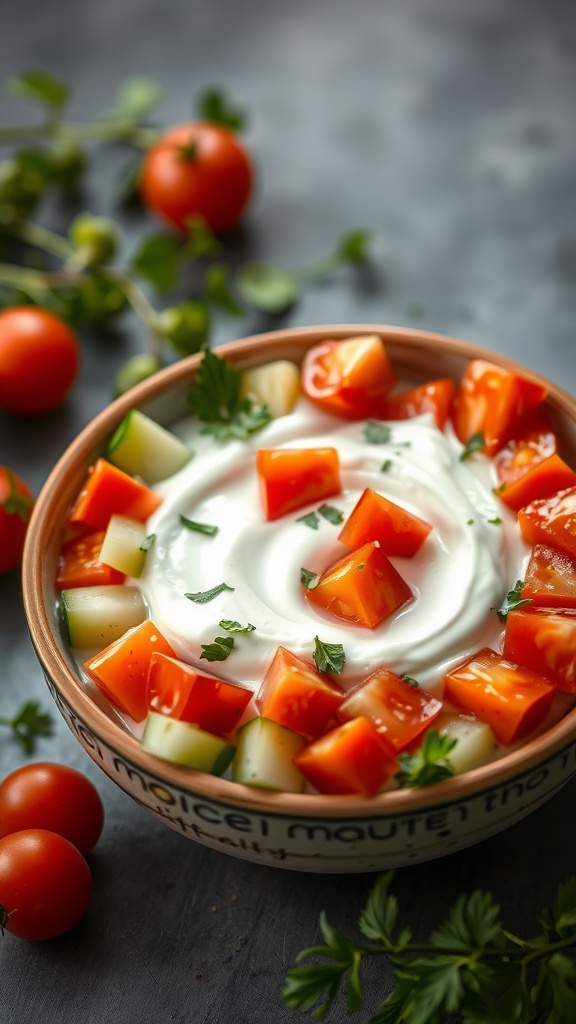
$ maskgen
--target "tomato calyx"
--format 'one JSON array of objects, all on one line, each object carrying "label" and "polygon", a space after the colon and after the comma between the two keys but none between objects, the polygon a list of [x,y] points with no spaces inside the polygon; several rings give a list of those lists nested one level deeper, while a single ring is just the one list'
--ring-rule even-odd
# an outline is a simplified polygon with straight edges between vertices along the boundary
[{"label": "tomato calyx", "polygon": [[185,144],[176,146],[176,152],[183,162],[188,163],[196,162],[199,154],[199,146],[197,140],[192,140]]},{"label": "tomato calyx", "polygon": [[18,515],[24,523],[28,523],[34,503],[34,499],[21,494],[18,489],[14,472],[6,467],[6,472],[10,489],[8,496],[0,503],[7,515]]},{"label": "tomato calyx", "polygon": [[3,938],[5,935],[5,928],[11,915],[10,913],[6,911],[2,904],[0,902],[0,934]]}]

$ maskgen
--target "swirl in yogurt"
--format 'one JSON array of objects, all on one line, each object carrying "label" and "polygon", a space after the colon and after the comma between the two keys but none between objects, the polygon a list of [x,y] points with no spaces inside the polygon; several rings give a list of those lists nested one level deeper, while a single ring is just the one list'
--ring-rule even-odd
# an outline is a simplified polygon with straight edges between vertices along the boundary
[{"label": "swirl in yogurt", "polygon": [[[343,421],[324,413],[302,397],[293,412],[276,420],[246,441],[219,442],[202,431],[197,421],[184,420],[173,429],[193,447],[195,455],[183,470],[157,487],[165,500],[147,525],[155,537],[141,581],[153,620],[182,658],[257,689],[279,644],[311,661],[315,638],[344,646],[347,662],[340,682],[348,688],[382,665],[415,678],[427,689],[435,690],[448,670],[484,646],[498,647],[502,628],[494,612],[515,580],[521,576],[528,551],[519,535],[516,519],[494,496],[491,462],[483,454],[461,461],[462,446],[449,429],[441,433],[430,415],[390,424],[390,442],[370,445],[365,436],[366,423]],[[347,517],[365,488],[371,488],[428,522],[434,528],[414,558],[390,558],[411,589],[414,598],[373,630],[347,624],[309,605],[299,574],[302,567],[319,574],[349,551],[338,540],[339,527],[319,516],[318,530],[311,529],[299,518],[318,507],[313,504],[273,522],[264,521],[254,460],[258,447],[327,447],[338,449],[343,492],[329,501]],[[221,619],[254,625],[254,631],[237,637],[230,658],[213,666],[201,658],[202,646],[222,634]],[[205,604],[193,603],[185,594],[206,591],[223,583],[230,587]],[[180,516],[218,527],[214,537],[194,532],[182,525]]]}]

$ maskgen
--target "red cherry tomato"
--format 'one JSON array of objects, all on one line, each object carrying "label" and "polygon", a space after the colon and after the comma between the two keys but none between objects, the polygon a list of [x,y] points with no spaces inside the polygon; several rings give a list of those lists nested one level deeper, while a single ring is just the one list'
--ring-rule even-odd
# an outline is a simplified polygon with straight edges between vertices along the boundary
[{"label": "red cherry tomato", "polygon": [[0,575],[5,573],[17,567],[20,563],[28,524],[34,501],[32,493],[21,477],[5,466],[0,466]]},{"label": "red cherry tomato", "polygon": [[92,889],[91,872],[84,858],[73,844],[58,834],[43,829],[28,829],[8,835],[0,840],[0,927],[21,938],[34,941],[51,939],[66,932],[78,922],[88,907]]},{"label": "red cherry tomato", "polygon": [[186,221],[195,216],[202,217],[210,229],[216,233],[227,232],[238,222],[247,204],[252,188],[253,172],[250,158],[244,146],[230,130],[218,125],[200,121],[180,125],[167,132],[148,152],[144,160],[140,182],[140,192],[143,203],[157,217],[183,232],[187,231]]},{"label": "red cherry tomato", "polygon": [[302,388],[307,397],[329,413],[348,419],[359,419],[382,416],[385,409],[385,401],[394,383],[394,372],[382,339],[376,335],[367,335],[338,340],[326,340],[311,347],[305,355],[302,366]]},{"label": "red cherry tomato", "polygon": [[8,308],[0,312],[0,407],[11,413],[28,416],[40,415],[49,412],[61,404],[69,392],[76,378],[79,366],[79,346],[75,334],[65,322],[47,310],[34,307],[21,306]]},{"label": "red cherry tomato", "polygon": [[104,819],[103,806],[97,790],[87,777],[70,767],[50,762],[39,762],[26,765],[15,770],[0,783],[0,838],[25,829],[42,829],[57,833],[70,841],[83,855],[87,855],[94,847],[102,831]]}]

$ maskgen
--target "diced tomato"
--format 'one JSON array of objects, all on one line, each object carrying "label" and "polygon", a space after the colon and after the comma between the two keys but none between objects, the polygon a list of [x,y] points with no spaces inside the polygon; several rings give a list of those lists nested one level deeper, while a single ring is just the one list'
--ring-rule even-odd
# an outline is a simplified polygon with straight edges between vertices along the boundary
[{"label": "diced tomato", "polygon": [[311,603],[350,623],[372,629],[413,597],[410,588],[386,556],[380,549],[377,542],[370,542],[340,559],[322,574],[317,585],[306,591],[306,598]]},{"label": "diced tomato", "polygon": [[464,445],[476,434],[483,433],[485,442],[484,451],[491,456],[502,447],[511,436],[519,421],[537,407],[547,394],[546,387],[486,360],[476,359],[469,363],[462,377],[454,402],[453,419],[456,435]]},{"label": "diced tomato", "polygon": [[58,589],[66,589],[85,586],[122,583],[125,578],[124,574],[100,561],[100,551],[105,531],[97,531],[77,537],[66,542],[61,548],[55,584]]},{"label": "diced tomato", "polygon": [[143,522],[161,505],[162,498],[145,485],[113,465],[103,458],[99,458],[95,464],[91,467],[69,515],[69,522],[86,524],[95,530],[105,530],[112,514],[121,514]]},{"label": "diced tomato", "polygon": [[147,695],[147,678],[151,657],[154,652],[160,652],[171,657],[177,656],[164,637],[149,619],[139,625],[130,629],[96,656],[91,658],[84,663],[84,670],[114,705],[127,714],[136,722],[142,721],[146,716],[148,708]]},{"label": "diced tomato", "polygon": [[311,347],[304,357],[301,374],[303,392],[314,402],[328,412],[347,419],[360,419],[378,416],[382,411],[385,400],[394,383],[394,374],[383,340],[378,335],[367,335],[341,340],[326,340]]},{"label": "diced tomato", "polygon": [[532,601],[537,606],[576,608],[576,561],[559,551],[549,546],[538,544],[533,549],[527,566],[524,583],[521,589],[521,598]]},{"label": "diced tomato", "polygon": [[547,714],[556,690],[552,682],[538,672],[519,665],[517,660],[507,660],[510,656],[506,649],[503,656],[488,648],[484,648],[467,661],[449,672],[444,680],[444,699],[471,712],[490,726],[499,742],[505,745],[514,743],[536,728]]},{"label": "diced tomato", "polygon": [[263,680],[256,698],[256,705],[261,715],[293,730],[310,739],[317,737],[329,726],[344,696],[344,691],[332,680],[316,671],[311,665],[280,645],[277,650]]},{"label": "diced tomato", "polygon": [[561,690],[570,693],[576,693],[576,608],[555,608],[527,605],[509,612],[507,616],[503,652],[505,657],[512,658],[528,668],[545,676]]},{"label": "diced tomato", "polygon": [[544,409],[540,407],[519,421],[507,443],[495,454],[493,464],[499,485],[511,485],[537,464],[558,451],[558,440],[550,419]]},{"label": "diced tomato", "polygon": [[559,549],[570,557],[576,559],[576,486],[560,491],[548,498],[533,501],[518,511],[518,521],[522,535],[528,544],[533,546],[540,543]]},{"label": "diced tomato", "polygon": [[426,383],[409,390],[390,395],[389,394],[380,417],[387,420],[403,420],[427,413],[432,413],[439,429],[443,430],[451,413],[456,391],[456,384],[449,378],[440,378]]},{"label": "diced tomato", "polygon": [[534,462],[524,473],[512,481],[503,483],[496,491],[499,498],[513,511],[518,511],[533,501],[549,497],[561,490],[576,486],[576,473],[562,460],[558,454],[553,454],[546,459]]},{"label": "diced tomato", "polygon": [[365,489],[345,523],[339,535],[339,540],[348,547],[357,548],[370,541],[378,541],[381,550],[384,554],[406,557],[412,557],[419,550],[432,528],[429,524],[372,489]]},{"label": "diced tomato", "polygon": [[218,735],[226,735],[234,730],[252,697],[250,690],[230,682],[200,674],[193,666],[178,659],[159,652],[154,652],[150,660],[147,681],[147,704],[152,710],[198,726],[202,730]]},{"label": "diced tomato", "polygon": [[350,691],[338,709],[337,717],[342,720],[363,716],[370,718],[379,733],[393,751],[398,752],[405,748],[429,726],[442,709],[443,702],[419,687],[413,686],[388,669],[380,668]]},{"label": "diced tomato", "polygon": [[373,796],[399,770],[395,757],[380,736],[370,719],[366,717],[359,717],[349,721],[314,740],[295,755],[294,762],[305,777],[320,793],[333,795],[358,794],[364,796]]},{"label": "diced tomato", "polygon": [[260,449],[256,454],[256,466],[259,478],[260,490],[265,517],[270,521],[301,508],[310,503],[320,501],[337,494],[341,491],[340,469],[338,453],[333,447],[324,448],[278,449]]}]

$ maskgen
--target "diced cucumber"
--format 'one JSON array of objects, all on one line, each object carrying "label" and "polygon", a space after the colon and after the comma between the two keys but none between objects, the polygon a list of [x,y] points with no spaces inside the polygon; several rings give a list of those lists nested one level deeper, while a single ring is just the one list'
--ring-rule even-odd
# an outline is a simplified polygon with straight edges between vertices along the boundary
[{"label": "diced cucumber", "polygon": [[243,397],[251,396],[258,404],[266,404],[272,416],[276,418],[289,413],[293,408],[300,394],[300,371],[297,365],[286,360],[278,360],[244,371],[241,377],[241,393]]},{"label": "diced cucumber", "polygon": [[138,476],[148,484],[153,484],[169,477],[186,465],[193,453],[184,442],[173,433],[138,410],[130,410],[109,441],[106,456],[112,463],[132,476]]},{"label": "diced cucumber", "polygon": [[128,629],[143,622],[147,616],[147,609],[142,592],[139,587],[120,584],[80,587],[62,590],[60,597],[60,613],[70,646],[83,649],[101,649],[119,638]]},{"label": "diced cucumber", "polygon": [[146,556],[146,551],[143,546],[147,535],[146,526],[141,522],[122,515],[115,514],[111,516],[100,551],[100,561],[113,568],[129,576],[136,578],[141,574]]},{"label": "diced cucumber", "polygon": [[231,764],[232,780],[242,784],[267,789],[298,793],[303,791],[305,783],[304,777],[293,763],[293,758],[302,748],[306,741],[304,737],[271,719],[256,716],[238,730],[236,752]]},{"label": "diced cucumber", "polygon": [[149,710],[147,717],[141,742],[143,750],[164,760],[215,775],[221,775],[229,765],[236,747],[228,741],[198,728],[198,726]]},{"label": "diced cucumber", "polygon": [[456,740],[456,744],[447,756],[457,775],[484,764],[492,758],[497,748],[497,741],[490,726],[471,715],[443,709],[439,716],[434,720],[433,729]]}]

